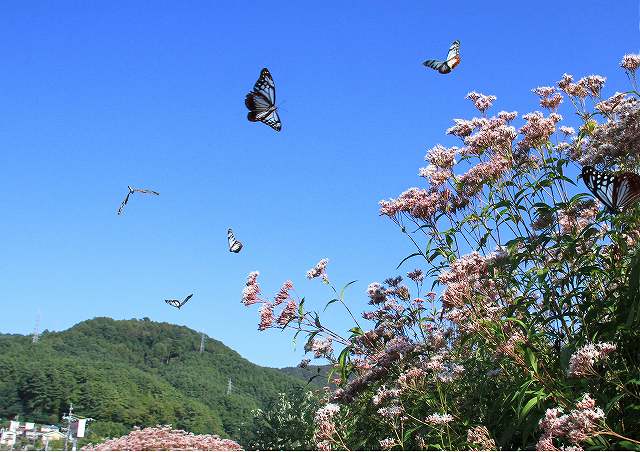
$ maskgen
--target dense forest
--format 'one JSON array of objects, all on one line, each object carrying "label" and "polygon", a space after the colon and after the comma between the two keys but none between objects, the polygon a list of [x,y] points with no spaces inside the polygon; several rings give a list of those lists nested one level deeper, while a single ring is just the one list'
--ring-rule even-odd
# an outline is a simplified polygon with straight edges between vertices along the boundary
[{"label": "dense forest", "polygon": [[[115,436],[126,433],[134,426],[149,426],[167,424],[196,433],[216,433],[245,443],[252,435],[252,410],[266,408],[282,393],[300,392],[307,384],[303,376],[286,375],[295,372],[266,368],[254,365],[220,342],[206,337],[204,352],[199,353],[201,334],[186,327],[147,320],[115,320],[108,318],[96,318],[78,324],[63,332],[44,332],[37,343],[33,344],[30,336],[14,335],[0,335],[0,417],[6,418],[21,414],[23,418],[44,423],[58,423],[72,401],[76,414],[97,419],[90,424],[93,438]],[[316,378],[313,383],[322,383],[322,378]]]}]

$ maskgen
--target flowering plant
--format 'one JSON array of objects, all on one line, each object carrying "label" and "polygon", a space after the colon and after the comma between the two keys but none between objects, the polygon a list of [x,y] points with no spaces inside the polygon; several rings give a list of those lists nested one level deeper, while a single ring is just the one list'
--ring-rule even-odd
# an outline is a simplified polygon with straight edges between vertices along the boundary
[{"label": "flowering plant", "polygon": [[[410,188],[396,198],[380,202],[380,214],[392,220],[416,249],[399,264],[419,256],[426,267],[407,273],[408,283],[400,276],[367,287],[368,308],[358,321],[344,299],[345,289],[335,290],[327,275],[325,258],[306,274],[309,278],[321,277],[336,296],[327,304],[340,303],[355,323],[348,335],[339,335],[321,322],[319,314],[289,296],[293,284],[287,281],[272,303],[261,298],[256,273],[250,275],[243,296],[244,304],[262,303],[260,329],[277,326],[308,334],[305,350],[334,364],[329,377],[337,387],[327,392],[326,405],[315,414],[316,448],[421,449],[568,448],[637,448],[640,443],[640,373],[638,332],[640,324],[640,210],[636,206],[617,214],[601,210],[599,204],[569,174],[585,163],[606,169],[633,171],[640,169],[640,96],[635,81],[640,55],[626,55],[620,63],[632,83],[632,90],[602,98],[605,77],[591,75],[576,81],[566,73],[556,86],[535,88],[542,110],[522,115],[517,128],[518,113],[502,111],[492,116],[487,115],[497,97],[472,92],[467,95],[480,114],[472,119],[457,119],[447,133],[461,139],[461,147],[436,145],[426,153],[427,166],[418,170],[427,188]],[[581,118],[576,130],[563,122],[560,106],[567,99]],[[277,320],[272,309],[287,302]],[[343,347],[335,356],[334,343]]]},{"label": "flowering plant", "polygon": [[141,429],[137,428],[128,434],[119,438],[108,440],[100,444],[84,446],[81,450],[93,450],[98,451],[107,450],[129,450],[133,451],[164,450],[242,450],[239,444],[231,440],[223,439],[216,435],[197,435],[181,430],[172,429],[170,425],[165,425]]}]

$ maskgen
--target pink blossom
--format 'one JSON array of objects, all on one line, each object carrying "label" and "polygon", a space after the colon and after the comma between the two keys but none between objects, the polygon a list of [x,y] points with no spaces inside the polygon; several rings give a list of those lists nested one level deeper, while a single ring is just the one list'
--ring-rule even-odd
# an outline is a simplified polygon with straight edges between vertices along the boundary
[{"label": "pink blossom", "polygon": [[259,297],[261,290],[257,281],[257,277],[259,276],[259,272],[255,271],[249,274],[247,278],[246,285],[242,293],[242,303],[246,306],[257,303],[261,301]]},{"label": "pink blossom", "polygon": [[423,380],[426,375],[423,369],[414,367],[400,374],[397,380],[398,384],[402,389],[406,389],[411,388],[415,389],[421,384]]},{"label": "pink blossom", "polygon": [[599,343],[595,344],[589,343],[574,352],[570,358],[568,375],[571,377],[580,377],[593,376],[598,375],[593,366],[597,361],[606,360],[608,356],[616,350],[615,344],[609,343]]},{"label": "pink blossom", "polygon": [[397,446],[397,440],[393,438],[386,438],[384,439],[379,441],[381,449],[382,450],[388,450],[392,449],[396,444]]},{"label": "pink blossom", "polygon": [[289,301],[281,313],[277,320],[277,323],[282,326],[286,326],[292,319],[296,317],[297,311],[297,304],[295,300],[289,300]]},{"label": "pink blossom", "polygon": [[491,437],[487,427],[481,425],[473,428],[468,429],[467,434],[467,443],[479,446],[480,450],[496,450],[496,443]]},{"label": "pink blossom", "polygon": [[[317,443],[318,450],[331,450],[329,441],[331,441],[336,431],[336,427],[334,419],[340,410],[340,406],[334,403],[330,403],[317,410],[314,417],[315,430],[314,433],[314,438],[318,444]],[[329,448],[320,447],[320,442],[327,442],[323,445]]]},{"label": "pink blossom", "polygon": [[377,413],[384,418],[390,419],[399,418],[403,413],[404,415],[404,410],[401,406],[397,405],[391,405],[391,406],[378,409]]},{"label": "pink blossom", "polygon": [[601,90],[603,86],[606,81],[606,78],[598,75],[589,75],[591,76],[584,77],[578,81],[578,86],[582,87],[587,91],[594,97],[599,97]]},{"label": "pink blossom", "polygon": [[417,283],[422,283],[424,279],[424,272],[420,269],[416,269],[412,271],[407,273],[407,277]]},{"label": "pink blossom", "polygon": [[284,283],[279,291],[276,295],[274,299],[274,306],[278,306],[286,301],[290,298],[289,292],[293,289],[293,282],[289,280]]},{"label": "pink blossom", "polygon": [[494,154],[487,162],[482,162],[469,169],[466,173],[459,177],[459,182],[461,185],[461,190],[465,195],[470,197],[478,194],[486,183],[497,181],[511,168],[511,162],[508,158],[498,154]]},{"label": "pink blossom", "polygon": [[128,434],[116,439],[110,439],[100,444],[83,446],[82,450],[106,451],[111,450],[174,450],[178,451],[195,450],[242,450],[241,446],[232,440],[222,439],[216,435],[197,435],[181,430],[172,429],[170,425],[166,425],[139,429],[135,429]]},{"label": "pink blossom", "polygon": [[640,54],[626,54],[621,61],[620,66],[627,71],[631,72],[635,72],[640,66]]},{"label": "pink blossom", "polygon": [[465,96],[472,101],[477,109],[481,112],[484,113],[487,109],[491,107],[493,103],[497,98],[493,95],[486,95],[478,93],[474,91],[469,93]]},{"label": "pink blossom", "polygon": [[454,135],[463,138],[470,135],[477,126],[471,121],[460,119],[454,119],[455,125],[445,131],[447,134]]},{"label": "pink blossom", "polygon": [[434,413],[436,414],[429,415],[425,420],[426,423],[433,425],[445,425],[449,423],[454,419],[452,415],[446,414],[442,414]]},{"label": "pink blossom", "polygon": [[559,115],[552,114],[547,118],[544,117],[542,113],[537,111],[535,112],[526,114],[522,117],[528,122],[518,131],[525,136],[519,145],[523,149],[540,146],[546,143],[551,135],[555,132],[555,125]]},{"label": "pink blossom", "polygon": [[384,385],[379,388],[375,394],[372,399],[373,404],[377,406],[380,405],[386,401],[392,399],[396,399],[400,394],[400,389],[387,389]]},{"label": "pink blossom", "polygon": [[319,261],[314,267],[308,271],[306,275],[308,279],[311,279],[325,275],[326,275],[326,267],[329,261],[327,258],[324,258]]},{"label": "pink blossom", "polygon": [[500,111],[497,116],[500,119],[506,123],[508,123],[512,121],[517,117],[518,113],[517,111],[508,112],[506,111]]},{"label": "pink blossom", "polygon": [[558,214],[559,218],[558,221],[562,234],[568,234],[577,231],[581,231],[590,225],[594,223],[596,217],[599,211],[599,203],[592,201],[565,209],[561,209]]},{"label": "pink blossom", "polygon": [[561,125],[560,130],[564,135],[568,136],[575,135],[575,131],[574,128],[566,126],[562,126]]},{"label": "pink blossom", "polygon": [[311,350],[314,354],[315,358],[328,357],[332,354],[333,350],[332,344],[332,340],[333,339],[329,338],[324,340],[313,340],[311,346]]},{"label": "pink blossom", "polygon": [[455,159],[456,153],[460,150],[456,147],[446,148],[439,144],[434,147],[430,149],[427,153],[424,160],[429,162],[436,167],[445,169],[450,168],[456,163]]},{"label": "pink blossom", "polygon": [[594,399],[591,398],[589,394],[584,394],[583,398],[576,404],[576,409],[572,410],[569,414],[562,414],[561,410],[557,408],[547,409],[545,416],[540,422],[540,426],[542,433],[537,445],[537,450],[558,450],[552,441],[556,438],[561,439],[566,439],[574,445],[577,445],[585,441],[596,433],[600,424],[605,418],[603,410],[597,407]]},{"label": "pink blossom", "polygon": [[258,327],[259,330],[264,330],[272,326],[274,319],[273,308],[273,304],[268,302],[264,302],[260,308],[259,313],[260,319],[260,323]]},{"label": "pink blossom", "polygon": [[432,164],[431,164],[426,167],[420,168],[418,173],[420,177],[423,177],[428,180],[432,187],[438,187],[444,184],[452,175],[451,169],[443,169],[439,168]]}]

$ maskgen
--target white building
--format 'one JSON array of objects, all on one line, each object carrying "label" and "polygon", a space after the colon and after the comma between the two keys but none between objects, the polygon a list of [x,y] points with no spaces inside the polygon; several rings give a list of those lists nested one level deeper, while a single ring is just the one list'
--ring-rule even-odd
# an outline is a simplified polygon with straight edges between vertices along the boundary
[{"label": "white building", "polygon": [[16,441],[16,437],[17,435],[15,431],[12,431],[3,429],[1,430],[0,431],[0,445],[4,445],[10,447],[15,445]]}]

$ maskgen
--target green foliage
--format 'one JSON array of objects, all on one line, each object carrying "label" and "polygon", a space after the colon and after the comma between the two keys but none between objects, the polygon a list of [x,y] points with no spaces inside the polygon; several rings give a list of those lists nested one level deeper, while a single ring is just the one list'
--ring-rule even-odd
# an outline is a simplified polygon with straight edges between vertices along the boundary
[{"label": "green foliage", "polygon": [[[302,388],[305,382],[276,370],[256,366],[216,340],[207,339],[204,353],[199,354],[200,334],[185,327],[145,320],[116,321],[108,318],[96,318],[78,324],[68,330],[58,333],[45,332],[37,344],[32,344],[28,336],[0,335],[0,417],[10,417],[20,414],[24,418],[40,423],[58,423],[72,401],[76,413],[98,420],[89,425],[89,432],[94,441],[102,438],[119,436],[127,432],[135,425],[143,427],[165,424],[196,433],[209,433],[238,437],[256,409],[264,408],[280,393],[290,393]],[[227,394],[228,378],[234,383],[231,393]]]},{"label": "green foliage", "polygon": [[320,405],[319,400],[311,390],[290,395],[282,393],[272,400],[264,410],[261,409],[254,411],[251,428],[248,434],[253,436],[248,442],[249,449],[266,450],[309,450],[314,449],[313,434],[313,417]]}]

